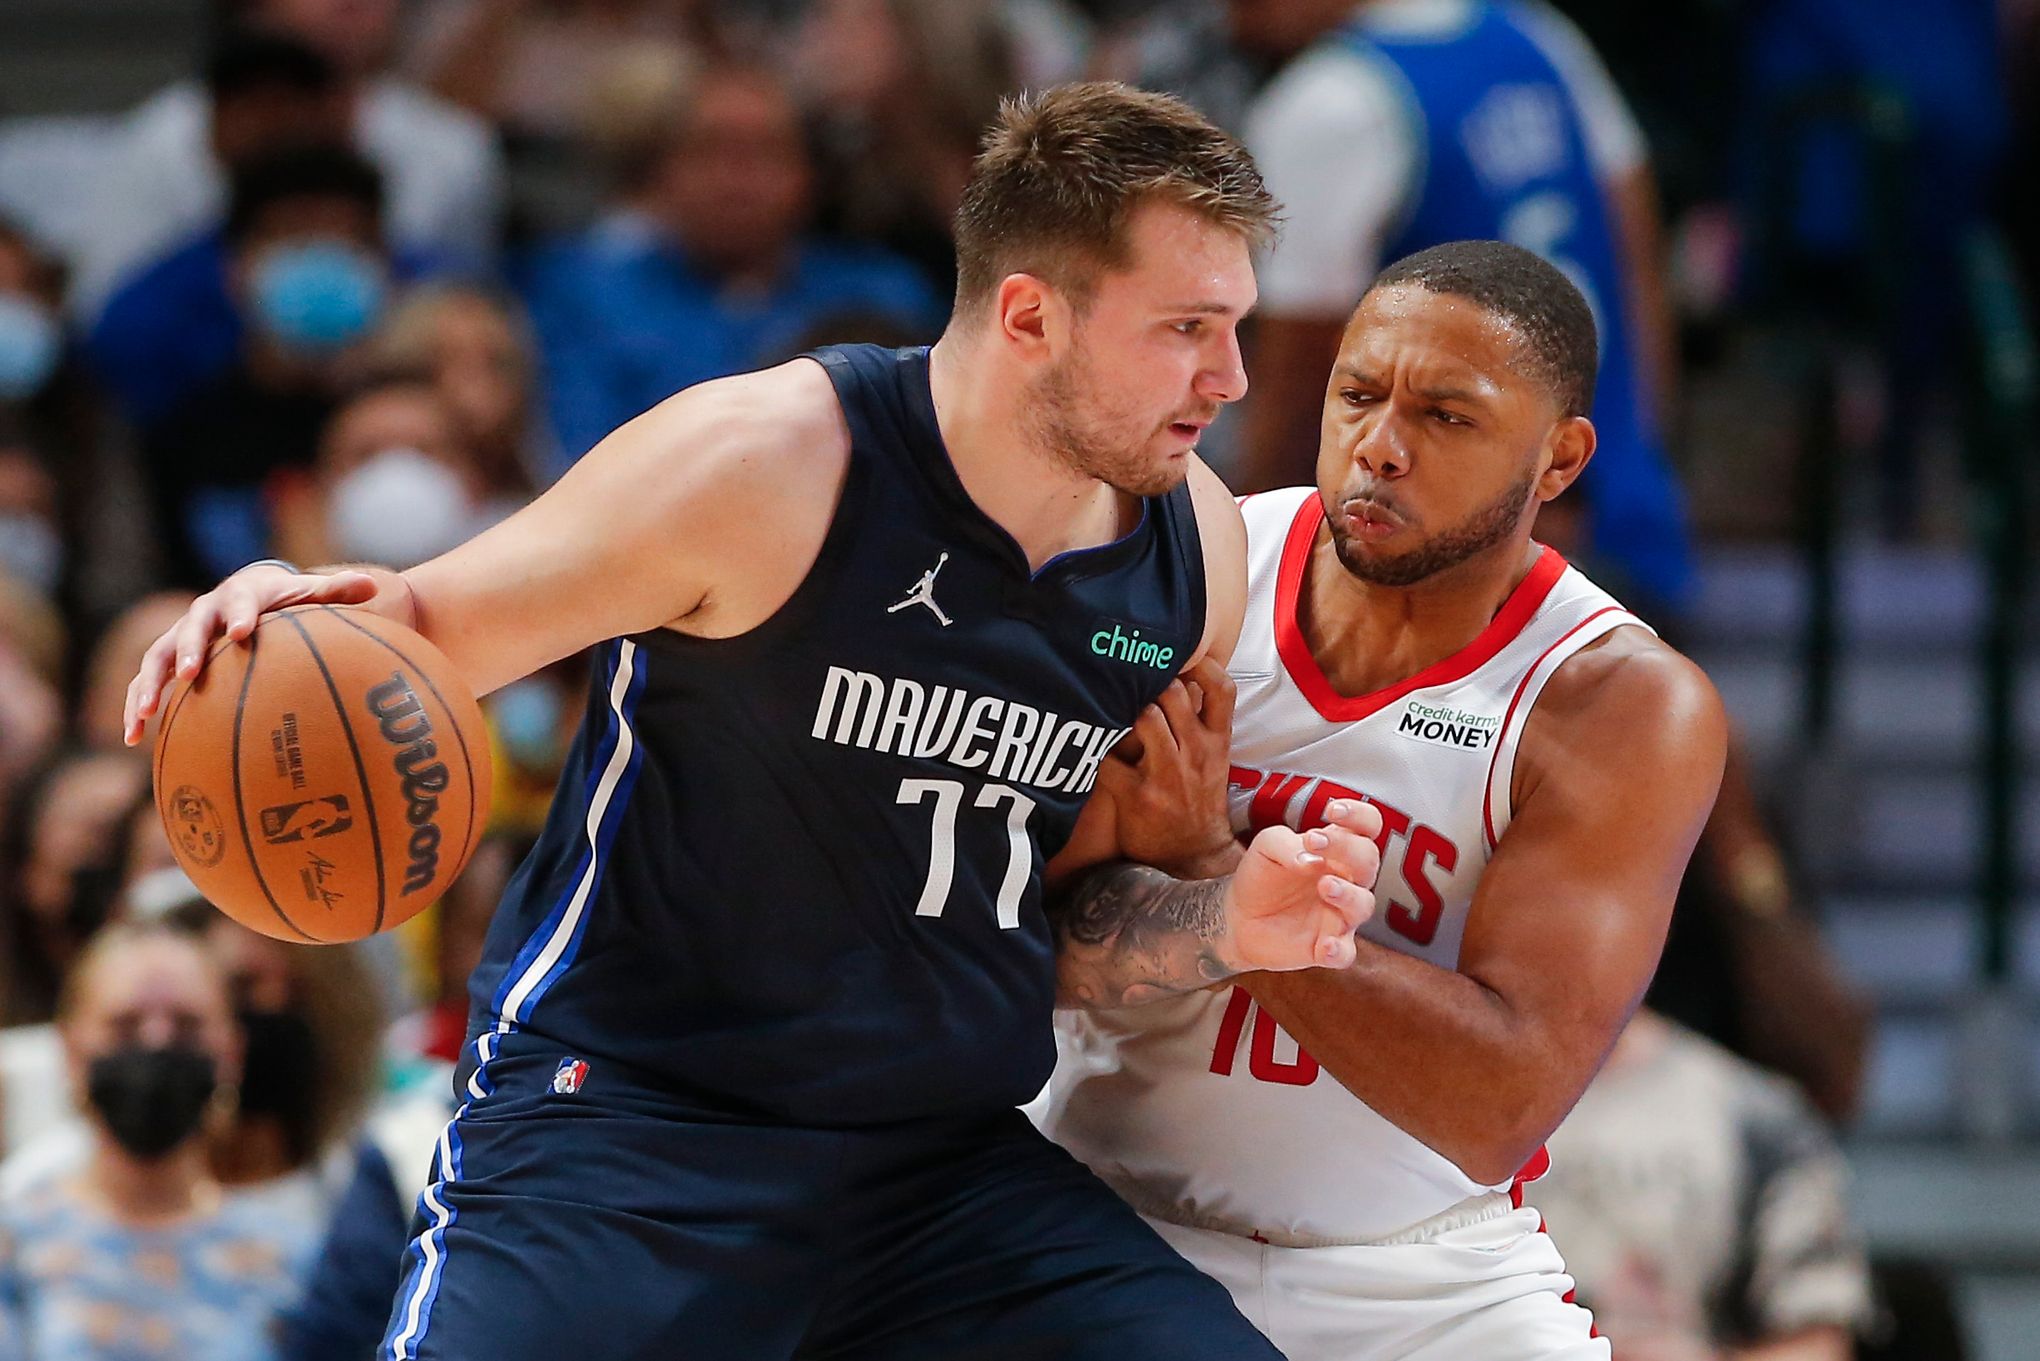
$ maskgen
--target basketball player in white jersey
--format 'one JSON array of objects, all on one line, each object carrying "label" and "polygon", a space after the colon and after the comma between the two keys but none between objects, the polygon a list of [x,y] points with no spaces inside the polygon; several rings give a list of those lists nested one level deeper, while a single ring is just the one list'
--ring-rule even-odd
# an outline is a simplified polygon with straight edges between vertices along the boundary
[{"label": "basketball player in white jersey", "polygon": [[1536,510],[1579,478],[1593,452],[1594,317],[1575,287],[1533,254],[1494,242],[1457,242],[1412,255],[1381,274],[1349,322],[1325,398],[1317,486],[1248,497],[1250,596],[1246,626],[1225,680],[1203,673],[1201,715],[1180,689],[1142,719],[1140,761],[1101,780],[1127,851],[1190,876],[1223,873],[1250,828],[1287,823],[1336,853],[1340,830],[1310,831],[1364,803],[1380,814],[1378,902],[1352,969],[1245,975],[1218,989],[1155,999],[1139,963],[1170,950],[1151,901],[1170,891],[1157,873],[1129,870],[1064,930],[1064,995],[1093,1009],[1065,1015],[1066,1051],[1041,1117],[1049,1130],[1140,1209],[1178,1250],[1229,1287],[1242,1310],[1293,1361],[1582,1361],[1609,1356],[1520,1186],[1542,1169],[1542,1146],[1601,1063],[1655,968],[1677,886],[1720,782],[1725,716],[1704,675],[1531,533]]}]

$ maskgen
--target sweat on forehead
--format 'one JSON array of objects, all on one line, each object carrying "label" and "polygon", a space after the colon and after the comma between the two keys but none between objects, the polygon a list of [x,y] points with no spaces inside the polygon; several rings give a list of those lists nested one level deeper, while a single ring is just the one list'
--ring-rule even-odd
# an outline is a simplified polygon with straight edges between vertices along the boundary
[{"label": "sweat on forehead", "polygon": [[1389,265],[1373,282],[1361,304],[1388,289],[1414,287],[1440,298],[1464,299],[1505,322],[1517,340],[1524,370],[1547,387],[1565,415],[1585,416],[1591,411],[1598,365],[1598,331],[1590,304],[1563,273],[1530,251],[1498,241],[1461,241],[1428,248]]}]

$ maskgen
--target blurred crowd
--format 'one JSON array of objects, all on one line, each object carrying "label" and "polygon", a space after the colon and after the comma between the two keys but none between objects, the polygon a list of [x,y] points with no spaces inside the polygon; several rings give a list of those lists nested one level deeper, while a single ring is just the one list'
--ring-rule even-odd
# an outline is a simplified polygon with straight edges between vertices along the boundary
[{"label": "blurred crowd", "polygon": [[[0,122],[0,1156],[0,1359],[367,1357],[377,1342],[467,1019],[465,983],[498,893],[537,829],[582,705],[583,663],[573,658],[488,699],[497,781],[490,835],[453,894],[402,934],[351,948],[296,949],[251,934],[203,905],[176,869],[151,803],[145,752],[120,745],[124,686],[146,644],[211,582],[256,557],[412,565],[513,514],[614,428],[685,386],[847,340],[918,344],[939,334],[955,272],[947,230],[978,136],[1003,92],[1081,77],[1118,78],[1181,92],[1247,138],[1289,209],[1248,353],[1256,390],[1205,449],[1240,489],[1309,479],[1324,370],[1344,314],[1381,263],[1459,231],[1489,183],[1577,136],[1593,178],[1503,224],[1587,286],[1603,326],[1603,451],[1573,508],[1539,528],[1675,637],[1692,589],[1683,388],[1738,322],[1783,299],[1867,337],[1888,533],[1914,532],[1916,442],[1949,378],[1950,277],[1973,227],[2036,241],[2033,179],[2004,172],[2034,145],[2038,6],[2027,0],[1511,0],[1505,22],[1565,79],[1569,108],[1511,103],[1505,41],[1432,90],[1405,49],[1470,40],[1496,7],[1460,0],[214,0],[187,75],[118,113]],[[1932,1304],[1896,1309],[1849,1227],[1835,1135],[1860,1090],[1865,1011],[1796,910],[1791,870],[1740,772],[1703,844],[1657,993],[1566,1130],[1540,1199],[1621,1361],[1960,1356]],[[1420,115],[1454,106],[1481,120],[1466,183],[1442,179]],[[1879,267],[1903,259],[1895,327],[1863,322]],[[1896,139],[1852,112],[1870,92],[1903,115]]]}]

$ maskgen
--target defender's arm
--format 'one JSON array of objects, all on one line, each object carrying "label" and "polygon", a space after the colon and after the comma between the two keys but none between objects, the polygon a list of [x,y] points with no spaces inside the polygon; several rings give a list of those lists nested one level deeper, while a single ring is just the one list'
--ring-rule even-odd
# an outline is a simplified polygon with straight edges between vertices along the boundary
[{"label": "defender's arm", "polygon": [[1680,878],[1718,788],[1725,755],[1726,719],[1711,685],[1691,662],[1634,630],[1621,630],[1563,665],[1530,717],[1513,782],[1515,813],[1477,888],[1456,973],[1363,940],[1358,964],[1348,971],[1251,976],[1244,985],[1319,1062],[1372,1108],[1486,1183],[1511,1177],[1574,1104],[1637,1003],[1656,964]]}]

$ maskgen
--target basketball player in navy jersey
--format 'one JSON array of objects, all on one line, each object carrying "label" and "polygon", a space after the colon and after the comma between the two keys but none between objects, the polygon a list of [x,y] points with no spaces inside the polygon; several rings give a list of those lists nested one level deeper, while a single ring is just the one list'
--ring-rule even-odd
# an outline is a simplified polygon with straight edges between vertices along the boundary
[{"label": "basketball player in navy jersey", "polygon": [[[1111,828],[1072,835],[1105,756],[1156,700],[1188,702],[1177,672],[1227,652],[1242,618],[1243,532],[1233,501],[1193,454],[1201,429],[1245,388],[1235,329],[1256,296],[1249,259],[1274,210],[1245,151],[1179,102],[1114,86],[1074,86],[1009,106],[988,139],[959,211],[957,312],[933,351],[850,346],[685,392],[615,433],[526,510],[441,558],[404,572],[248,566],[205,597],[147,653],[129,694],[127,739],[137,742],[171,675],[193,676],[214,637],[245,638],[261,612],[304,600],[365,605],[421,630],[482,694],[579,648],[600,645],[588,710],[540,843],[508,889],[474,980],[472,1038],[381,1354],[382,1358],[1224,1358],[1276,1356],[1212,1285],[1015,1111],[1048,1077],[1057,973],[1043,888],[1113,850]],[[1244,971],[1349,964],[1376,863],[1366,814],[1307,839],[1273,828],[1226,880],[1195,886],[1167,923],[1190,943],[1149,985],[1187,989]]]}]

